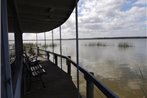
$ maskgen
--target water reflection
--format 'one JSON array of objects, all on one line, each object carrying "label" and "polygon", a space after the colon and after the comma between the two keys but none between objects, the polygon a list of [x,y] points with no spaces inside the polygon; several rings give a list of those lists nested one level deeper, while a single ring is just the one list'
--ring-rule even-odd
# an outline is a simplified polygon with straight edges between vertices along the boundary
[{"label": "water reflection", "polygon": [[[80,43],[80,65],[89,71],[94,73],[98,80],[102,81],[105,84],[114,91],[121,97],[119,98],[147,98],[146,92],[147,92],[147,51],[146,45],[147,39],[124,39],[120,40],[116,39],[118,40],[81,40]],[[74,40],[71,40],[67,41],[63,41],[62,48],[63,52],[62,54],[66,56],[71,56],[73,60],[76,60],[76,47],[75,42]],[[54,48],[56,53],[60,53],[59,44],[59,40],[54,42],[58,45]],[[52,51],[52,47],[48,47],[47,51],[48,50]],[[84,79],[81,83],[82,86],[84,82]],[[97,98],[98,94],[94,95],[97,96],[94,98]],[[119,44],[123,42],[122,46]]]},{"label": "water reflection", "polygon": [[[146,39],[134,39],[126,40],[125,38],[125,42],[124,40],[90,40],[80,41],[80,65],[89,71],[90,71],[94,72],[97,79],[101,81],[107,85],[107,86],[113,90],[122,98],[143,98],[147,97],[145,92],[147,92],[147,65],[146,57],[147,59],[146,48]],[[66,55],[71,55],[73,60],[75,60],[75,45],[74,41],[65,41],[63,44],[63,54]],[[123,43],[128,43],[128,45],[126,44],[122,44],[125,46],[119,46],[120,43],[124,42]],[[105,48],[102,44],[97,45],[97,43],[102,43],[106,45]]]}]

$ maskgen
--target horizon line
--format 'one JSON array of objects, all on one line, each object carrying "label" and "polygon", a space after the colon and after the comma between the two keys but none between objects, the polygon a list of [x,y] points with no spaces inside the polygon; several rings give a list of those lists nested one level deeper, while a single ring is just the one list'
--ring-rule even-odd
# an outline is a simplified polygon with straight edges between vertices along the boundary
[{"label": "horizon line", "polygon": [[[131,37],[100,37],[86,38],[79,38],[79,40],[88,40],[101,39],[142,39],[147,38],[147,36],[135,36]],[[60,39],[62,40],[76,40],[76,38],[64,38],[64,39]],[[22,40],[25,41],[36,41],[36,39],[24,39],[26,40]],[[44,41],[44,39],[37,39],[40,41]],[[46,39],[46,41],[51,40],[53,39]],[[57,38],[53,40],[60,40],[59,38],[57,39]],[[13,40],[8,40],[11,41],[15,41]]]}]

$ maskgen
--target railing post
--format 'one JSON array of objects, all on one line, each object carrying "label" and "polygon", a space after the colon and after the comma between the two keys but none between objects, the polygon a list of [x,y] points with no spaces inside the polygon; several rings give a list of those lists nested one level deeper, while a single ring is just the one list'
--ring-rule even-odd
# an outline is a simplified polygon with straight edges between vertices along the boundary
[{"label": "railing post", "polygon": [[[70,77],[71,75],[71,64],[69,60],[67,58],[66,60],[67,68],[67,72],[69,75]],[[71,56],[69,56],[67,57],[71,59]]]},{"label": "railing post", "polygon": [[47,60],[49,60],[50,56],[48,51],[46,51],[47,56]]},{"label": "railing post", "polygon": [[[87,81],[86,86],[86,98],[94,98],[93,94],[94,96],[94,86],[90,79],[85,75],[86,83]],[[93,72],[89,72],[93,75],[95,74]]]},{"label": "railing post", "polygon": [[37,47],[37,55],[38,57],[40,53],[39,52],[39,47]]},{"label": "railing post", "polygon": [[58,65],[58,59],[56,54],[54,54],[55,65]]}]

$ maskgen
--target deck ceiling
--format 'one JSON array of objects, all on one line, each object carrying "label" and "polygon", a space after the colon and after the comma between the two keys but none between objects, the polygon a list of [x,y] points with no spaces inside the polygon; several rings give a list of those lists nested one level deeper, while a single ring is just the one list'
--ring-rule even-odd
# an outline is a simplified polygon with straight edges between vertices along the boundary
[{"label": "deck ceiling", "polygon": [[[16,0],[17,12],[20,20],[20,24],[23,32],[28,33],[37,33],[49,31],[55,28],[56,28],[61,25],[68,19],[72,12],[75,6],[76,2],[76,0]],[[8,26],[9,32],[13,32],[13,14],[10,7],[8,7]]]}]

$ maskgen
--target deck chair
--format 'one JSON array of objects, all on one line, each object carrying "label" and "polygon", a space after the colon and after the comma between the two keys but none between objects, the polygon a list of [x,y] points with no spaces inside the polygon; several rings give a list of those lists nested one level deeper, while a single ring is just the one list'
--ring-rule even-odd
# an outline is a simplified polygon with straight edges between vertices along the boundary
[{"label": "deck chair", "polygon": [[45,85],[43,81],[42,76],[44,74],[46,74],[46,72],[42,65],[38,63],[41,61],[38,60],[32,61],[28,58],[30,57],[26,55],[28,54],[24,53],[24,63],[25,65],[30,78],[29,81],[30,81],[29,86],[29,91],[31,89],[32,83],[32,78],[39,78],[41,82],[43,87],[45,88]]}]

